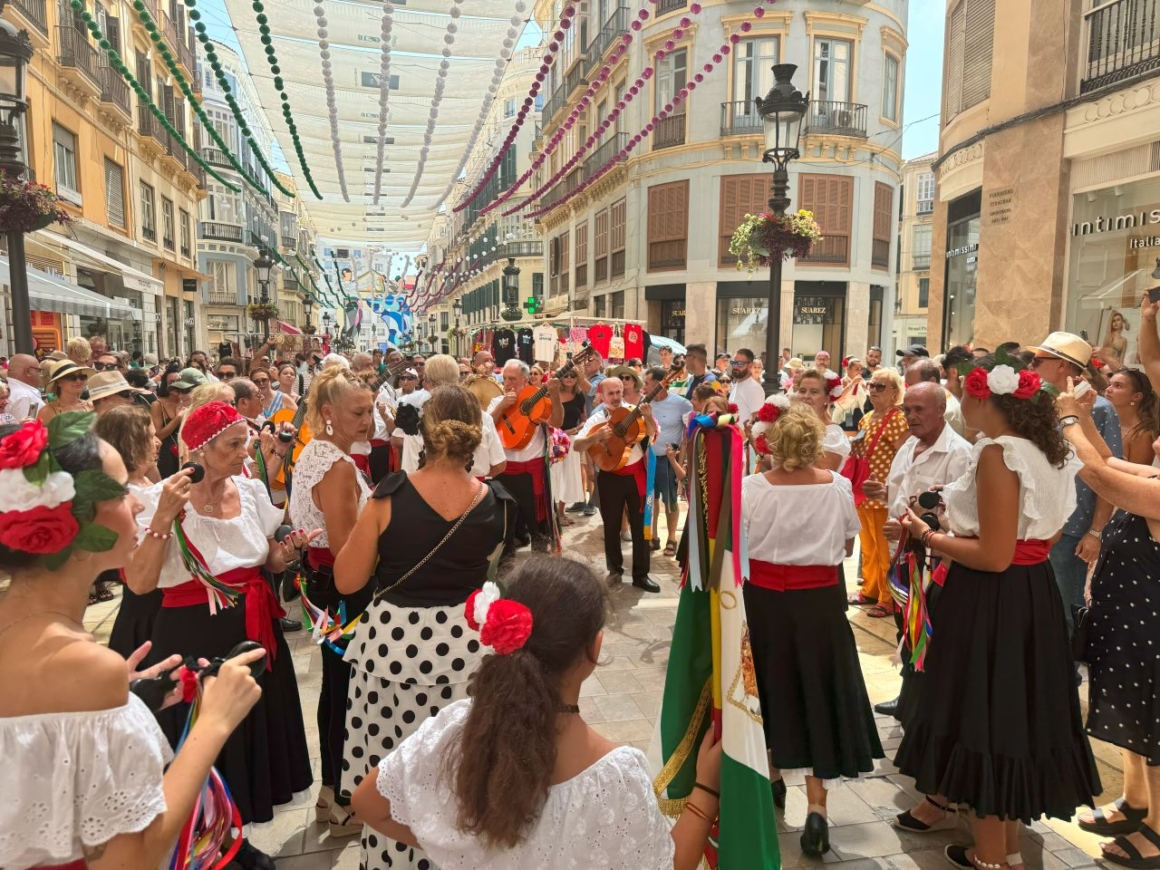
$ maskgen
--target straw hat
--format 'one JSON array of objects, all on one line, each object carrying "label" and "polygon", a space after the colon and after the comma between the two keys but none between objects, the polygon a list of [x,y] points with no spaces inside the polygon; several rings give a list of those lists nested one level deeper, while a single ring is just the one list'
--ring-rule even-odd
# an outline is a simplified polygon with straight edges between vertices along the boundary
[{"label": "straw hat", "polygon": [[804,368],[804,364],[802,359],[797,357],[792,357],[787,363],[785,367],[786,368],[791,371],[797,371]]},{"label": "straw hat", "polygon": [[96,374],[95,370],[86,366],[80,366],[71,360],[66,359],[53,362],[49,369],[48,383],[52,383],[62,378],[72,374],[83,374],[90,377]]},{"label": "straw hat", "polygon": [[94,402],[110,396],[125,392],[136,393],[144,392],[131,386],[126,380],[123,374],[116,370],[98,372],[90,376],[88,383],[89,399]]},{"label": "straw hat", "polygon": [[1057,358],[1073,364],[1082,369],[1087,367],[1090,362],[1092,354],[1092,346],[1080,337],[1066,332],[1052,332],[1040,346],[1030,346],[1025,349],[1038,354],[1045,355]]}]

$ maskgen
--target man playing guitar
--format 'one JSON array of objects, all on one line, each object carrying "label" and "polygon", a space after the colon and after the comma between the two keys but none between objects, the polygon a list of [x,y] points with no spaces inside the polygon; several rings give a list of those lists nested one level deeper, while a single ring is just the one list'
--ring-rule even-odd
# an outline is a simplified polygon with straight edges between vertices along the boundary
[{"label": "man playing guitar", "polygon": [[[513,537],[505,546],[505,557],[513,555],[517,546],[530,537],[533,550],[546,551],[551,540],[555,513],[550,497],[549,468],[545,455],[547,447],[545,425],[538,426],[529,443],[520,449],[504,448],[507,461],[504,472],[495,477],[516,500],[519,510]],[[503,368],[504,394],[493,399],[486,411],[497,423],[504,412],[516,404],[521,392],[528,386],[529,366],[518,360],[509,360]],[[554,378],[548,384],[548,396],[551,402],[549,425],[559,427],[563,421],[563,408],[559,400],[560,382]]]},{"label": "man playing guitar", "polygon": [[[615,586],[623,581],[623,557],[620,537],[621,519],[627,511],[632,538],[632,585],[647,592],[658,593],[661,588],[649,576],[651,554],[649,544],[645,539],[643,523],[647,483],[647,440],[656,437],[656,426],[650,405],[646,403],[641,406],[644,436],[632,446],[625,465],[615,471],[596,471],[596,490],[602,522],[609,586]],[[573,449],[586,452],[594,445],[607,441],[615,436],[613,428],[607,425],[612,413],[622,407],[632,409],[623,403],[623,384],[619,378],[605,378],[599,387],[602,404],[591,414],[572,445]]]}]

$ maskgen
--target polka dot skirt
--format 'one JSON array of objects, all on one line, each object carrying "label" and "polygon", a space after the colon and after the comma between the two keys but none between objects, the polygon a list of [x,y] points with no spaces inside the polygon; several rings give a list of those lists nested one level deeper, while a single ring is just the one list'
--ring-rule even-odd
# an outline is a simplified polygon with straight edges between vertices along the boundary
[{"label": "polka dot skirt", "polygon": [[[347,700],[346,732],[341,789],[351,793],[378,764],[427,719],[452,702],[467,697],[468,680],[484,654],[476,633],[467,628],[463,618],[463,606],[418,608],[399,607],[385,602],[376,602],[368,610],[348,648],[346,659],[354,665]],[[413,868],[417,870],[435,870],[435,865],[419,850],[394,841],[366,827],[362,837],[361,870],[384,870],[388,868]]]}]

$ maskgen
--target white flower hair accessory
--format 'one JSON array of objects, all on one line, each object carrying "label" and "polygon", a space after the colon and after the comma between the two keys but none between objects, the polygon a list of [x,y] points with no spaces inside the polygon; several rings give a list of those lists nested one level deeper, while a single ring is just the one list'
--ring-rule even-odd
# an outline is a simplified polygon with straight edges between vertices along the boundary
[{"label": "white flower hair accessory", "polygon": [[479,626],[485,625],[487,619],[487,615],[492,605],[502,597],[499,587],[495,582],[487,581],[474,599],[472,613],[476,625],[472,627],[478,630]]},{"label": "white flower hair accessory", "polygon": [[465,618],[469,626],[480,633],[480,642],[501,656],[509,655],[523,648],[531,634],[533,627],[532,613],[527,606],[517,601],[503,598],[500,588],[493,582],[488,581],[481,589],[472,592],[465,605]]},{"label": "white flower hair accessory", "polygon": [[1019,388],[1020,382],[1019,375],[1013,367],[1003,364],[998,364],[987,373],[987,386],[994,395],[1011,395]]},{"label": "white flower hair accessory", "polygon": [[22,469],[0,469],[0,513],[15,511],[26,511],[39,506],[53,510],[63,503],[72,501],[75,496],[75,488],[72,476],[65,472],[50,472],[39,487],[28,480]]},{"label": "white flower hair accessory", "polygon": [[768,431],[781,415],[790,408],[791,402],[788,396],[784,394],[774,394],[767,398],[754,415],[754,422],[751,428],[751,436],[755,447],[759,452],[768,455],[769,451],[765,436]]}]

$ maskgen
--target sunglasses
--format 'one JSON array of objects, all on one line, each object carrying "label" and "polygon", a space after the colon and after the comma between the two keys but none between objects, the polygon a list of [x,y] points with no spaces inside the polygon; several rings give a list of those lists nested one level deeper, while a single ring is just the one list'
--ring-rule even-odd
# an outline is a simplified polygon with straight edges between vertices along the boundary
[{"label": "sunglasses", "polygon": [[111,371],[117,369],[117,363],[97,363],[94,363],[92,367],[97,371]]},{"label": "sunglasses", "polygon": [[88,379],[88,375],[81,373],[76,373],[63,376],[58,380],[77,382],[86,382]]},{"label": "sunglasses", "polygon": [[260,379],[252,379],[252,381],[255,385],[260,387],[269,384],[271,380],[264,378]]},{"label": "sunglasses", "polygon": [[751,363],[745,360],[731,360],[731,367],[743,367]]},{"label": "sunglasses", "polygon": [[237,376],[236,372],[223,371],[219,371],[218,376],[220,380],[228,380],[233,378]]},{"label": "sunglasses", "polygon": [[416,381],[418,377],[412,376],[404,375],[399,377],[399,381]]},{"label": "sunglasses", "polygon": [[875,392],[885,392],[892,385],[878,382],[872,382],[866,385],[868,389]]}]

